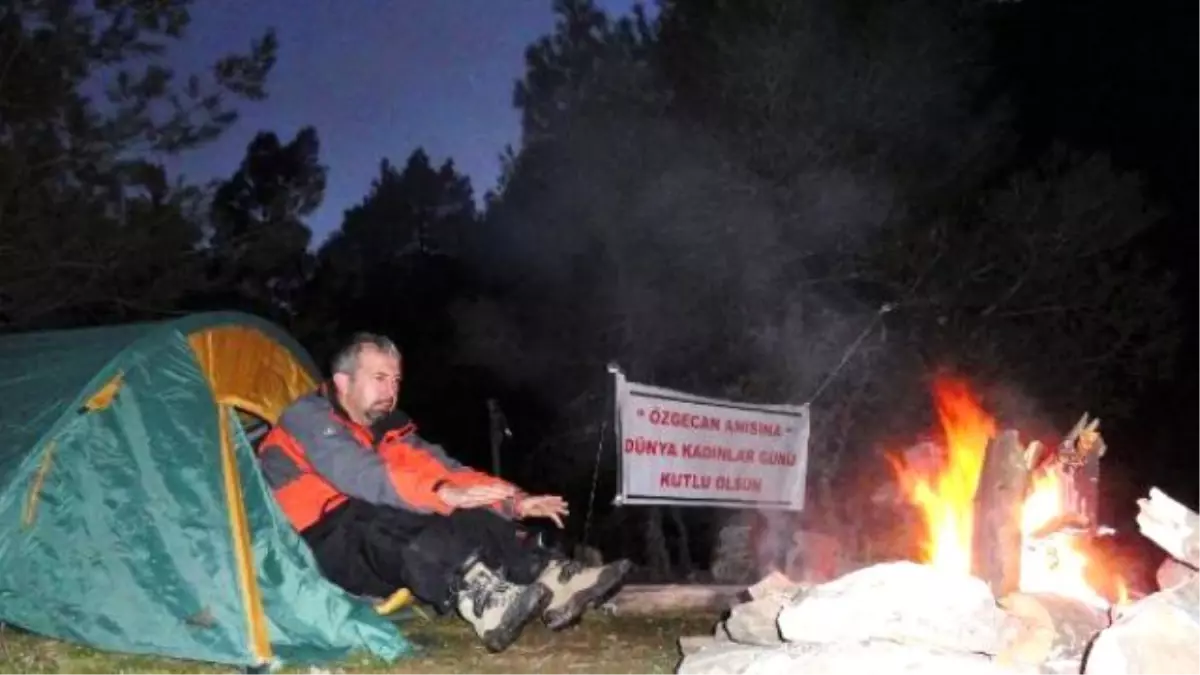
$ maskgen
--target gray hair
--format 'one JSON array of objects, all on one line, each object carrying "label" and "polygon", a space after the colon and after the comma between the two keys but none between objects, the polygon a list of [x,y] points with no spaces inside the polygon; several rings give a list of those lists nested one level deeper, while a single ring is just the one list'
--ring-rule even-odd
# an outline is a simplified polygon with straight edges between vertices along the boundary
[{"label": "gray hair", "polygon": [[373,347],[400,360],[401,356],[399,349],[392,340],[385,336],[367,332],[360,332],[353,335],[350,339],[335,355],[332,361],[332,373],[354,374],[358,366],[358,358],[365,347]]}]

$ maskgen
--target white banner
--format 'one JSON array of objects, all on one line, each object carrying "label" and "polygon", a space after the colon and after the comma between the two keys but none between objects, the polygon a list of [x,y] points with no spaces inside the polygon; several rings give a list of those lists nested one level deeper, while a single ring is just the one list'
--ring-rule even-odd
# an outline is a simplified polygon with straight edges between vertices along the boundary
[{"label": "white banner", "polygon": [[620,371],[610,367],[615,377],[617,434],[620,474],[617,502],[627,504],[674,504],[802,510],[804,506],[810,417],[808,405],[755,405],[695,396],[674,390],[629,382]]}]

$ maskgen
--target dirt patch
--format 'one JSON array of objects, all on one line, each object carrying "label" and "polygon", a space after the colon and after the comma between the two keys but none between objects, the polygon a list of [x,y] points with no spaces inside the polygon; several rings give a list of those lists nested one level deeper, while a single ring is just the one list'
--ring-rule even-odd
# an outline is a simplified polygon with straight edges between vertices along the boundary
[{"label": "dirt patch", "polygon": [[[403,622],[405,634],[420,648],[417,656],[389,664],[369,657],[354,657],[317,668],[296,664],[282,668],[281,672],[301,673],[332,672],[450,673],[455,672],[497,673],[510,672],[609,673],[672,673],[679,661],[678,636],[711,631],[715,621],[711,615],[687,615],[644,617],[612,617],[591,615],[580,625],[556,634],[538,624],[529,626],[518,643],[502,654],[488,654],[462,621],[450,618],[414,619]],[[229,672],[223,668],[193,662],[107,653],[26,634],[9,628],[0,633],[0,673],[53,673],[64,672],[89,673],[135,672],[181,673]]]}]

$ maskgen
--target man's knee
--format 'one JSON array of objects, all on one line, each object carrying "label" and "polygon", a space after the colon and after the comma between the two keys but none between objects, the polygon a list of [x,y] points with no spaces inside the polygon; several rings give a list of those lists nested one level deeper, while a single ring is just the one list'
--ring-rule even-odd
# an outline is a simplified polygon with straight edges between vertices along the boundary
[{"label": "man's knee", "polygon": [[446,517],[457,523],[478,528],[499,529],[506,529],[517,530],[516,524],[488,508],[472,508],[468,509],[457,509]]}]

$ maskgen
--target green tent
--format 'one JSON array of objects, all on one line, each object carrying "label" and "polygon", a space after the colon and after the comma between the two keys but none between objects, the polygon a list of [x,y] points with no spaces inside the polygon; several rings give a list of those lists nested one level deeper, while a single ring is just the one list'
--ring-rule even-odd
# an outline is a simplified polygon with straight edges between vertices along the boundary
[{"label": "green tent", "polygon": [[250,315],[211,312],[166,322],[0,336],[0,621],[37,633],[110,651],[158,655],[250,667],[300,661],[317,664],[360,649],[389,661],[411,653],[412,645],[365,601],[350,596],[320,576],[309,550],[284,517],[257,468],[250,439],[254,427],[273,423],[286,405],[315,386],[318,372],[304,349],[277,326]]}]

